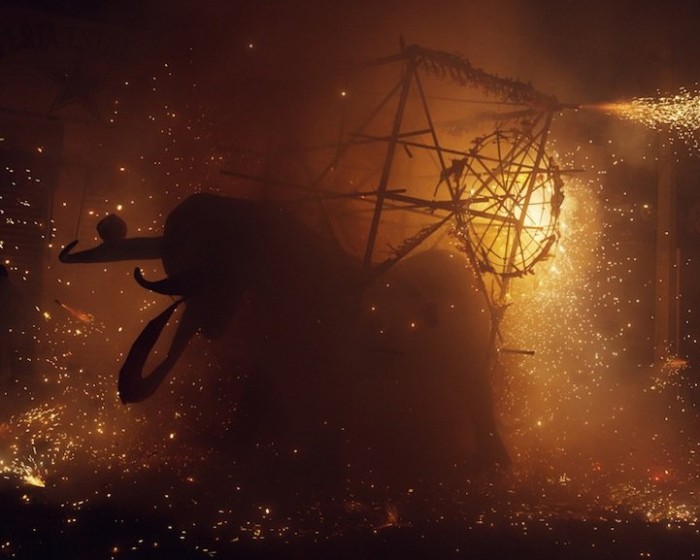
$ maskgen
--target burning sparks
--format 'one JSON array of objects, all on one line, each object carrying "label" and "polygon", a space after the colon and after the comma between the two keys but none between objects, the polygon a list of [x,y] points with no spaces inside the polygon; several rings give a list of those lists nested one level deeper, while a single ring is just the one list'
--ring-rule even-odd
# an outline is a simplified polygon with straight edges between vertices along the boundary
[{"label": "burning sparks", "polygon": [[[613,512],[661,523],[693,526],[700,510],[695,494],[697,442],[671,426],[684,425],[692,406],[683,394],[682,368],[668,368],[658,373],[640,364],[644,359],[635,355],[635,339],[641,339],[640,325],[646,324],[640,312],[644,300],[653,301],[648,294],[650,285],[637,282],[645,269],[628,245],[620,243],[611,224],[616,220],[616,208],[602,205],[602,186],[594,181],[584,184],[573,180],[568,183],[561,218],[561,235],[553,260],[542,265],[535,276],[514,284],[511,295],[513,304],[504,322],[503,332],[507,345],[535,348],[535,355],[525,358],[511,354],[500,356],[508,379],[499,384],[498,392],[503,423],[511,427],[508,439],[517,458],[510,483],[511,496],[504,495],[505,509],[522,510],[514,517],[531,516],[558,518],[562,503],[575,510],[580,519],[609,518]],[[534,503],[516,499],[522,488],[539,489],[541,500]],[[610,316],[620,328],[611,328]]]},{"label": "burning sparks", "polygon": [[26,483],[32,486],[41,487],[46,487],[45,481],[41,477],[36,475],[32,473],[28,473],[21,479]]},{"label": "burning sparks", "polygon": [[[116,402],[114,371],[117,360],[106,348],[125,347],[131,333],[125,333],[119,344],[106,338],[122,334],[107,317],[103,324],[88,313],[56,301],[73,326],[47,334],[38,354],[38,373],[49,395],[42,405],[28,398],[26,409],[0,425],[0,473],[31,495],[35,491],[58,503],[73,525],[87,503],[142,505],[143,509],[178,519],[163,532],[178,541],[202,539],[194,546],[205,552],[240,539],[289,539],[296,535],[337,535],[361,525],[396,529],[409,524],[413,511],[430,511],[423,523],[439,525],[445,513],[463,527],[507,525],[526,533],[540,527],[550,530],[559,519],[604,520],[612,525],[637,517],[651,523],[696,524],[700,507],[695,493],[697,444],[669,436],[684,404],[678,396],[683,374],[675,370],[658,379],[641,370],[632,371],[635,381],[625,384],[623,358],[635,353],[627,343],[638,330],[636,317],[627,316],[639,307],[638,294],[626,294],[636,271],[633,261],[605,227],[606,213],[599,184],[569,184],[562,209],[560,241],[552,247],[553,259],[537,263],[536,274],[515,286],[502,332],[509,347],[535,349],[534,356],[512,353],[499,392],[501,419],[515,464],[513,471],[492,481],[463,480],[439,507],[420,507],[434,498],[418,485],[396,501],[378,508],[357,502],[342,519],[332,518],[317,505],[288,517],[267,506],[267,497],[247,487],[243,461],[227,446],[235,441],[234,398],[225,394],[237,372],[234,366],[220,367],[207,346],[198,348],[208,359],[207,366],[182,364],[187,373],[168,387],[175,404],[137,410],[122,408]],[[700,125],[700,97],[684,90],[676,96],[609,104],[598,108],[657,130],[666,126],[683,137],[692,136]],[[174,154],[185,129],[184,110],[176,113],[166,106],[151,119],[159,123],[166,148],[153,159],[153,166],[167,170],[169,195],[173,198],[201,187],[200,171],[190,159]],[[539,215],[527,216],[532,231],[549,221],[544,204],[552,195],[542,181],[542,195],[532,201]],[[163,533],[152,544],[138,534],[114,545],[112,553],[162,546]],[[195,146],[206,145],[207,119],[204,114],[185,125],[197,131]],[[634,405],[663,411],[640,423],[634,413]],[[271,440],[260,444],[278,459],[289,452]],[[217,169],[223,156],[206,154],[205,169]],[[118,170],[137,178],[138,157]],[[149,300],[133,313],[147,313],[156,302]],[[80,353],[64,340],[86,341]],[[67,293],[63,301],[82,301],[75,293]],[[421,330],[421,322],[406,323],[411,330]],[[160,77],[159,87],[170,82],[169,74]],[[513,196],[503,197],[504,203],[515,205]],[[673,404],[656,405],[662,396]],[[203,538],[202,527],[212,528]],[[305,455],[295,447],[294,457]],[[65,292],[76,289],[66,282]]]},{"label": "burning sparks", "polygon": [[631,100],[607,103],[585,107],[590,109],[599,110],[611,114],[623,119],[639,123],[658,131],[666,129],[673,133],[695,148],[699,147],[696,134],[700,127],[700,92],[683,88],[673,95],[660,95],[656,97],[645,97],[635,98]]},{"label": "burning sparks", "polygon": [[[551,260],[541,263],[535,275],[513,285],[512,304],[504,322],[504,334],[510,346],[535,348],[535,356],[509,354],[506,386],[499,391],[502,419],[515,463],[512,470],[494,481],[462,481],[468,500],[449,495],[440,506],[461,527],[514,527],[526,535],[568,519],[622,526],[637,519],[665,526],[693,527],[700,508],[694,493],[694,446],[667,439],[657,424],[649,423],[644,430],[631,431],[634,400],[671,393],[680,381],[676,374],[662,384],[648,375],[634,393],[617,378],[631,321],[624,319],[622,331],[605,331],[596,317],[620,314],[636,300],[619,301],[621,286],[607,279],[621,276],[620,269],[628,264],[619,245],[606,245],[606,210],[602,204],[599,184],[569,183],[561,215],[561,237]],[[178,521],[152,541],[160,543],[170,537],[211,551],[242,539],[253,540],[286,539],[323,531],[336,535],[353,530],[358,522],[376,529],[397,530],[414,523],[415,515],[433,499],[419,486],[393,502],[370,505],[358,502],[341,519],[327,520],[327,512],[316,505],[292,518],[277,514],[262,497],[248,491],[237,464],[220,447],[224,434],[233,427],[228,407],[219,392],[226,385],[225,372],[209,366],[194,383],[201,389],[189,400],[176,383],[170,387],[179,397],[174,409],[142,413],[117,406],[113,393],[113,377],[99,373],[92,377],[65,364],[74,358],[53,348],[52,362],[42,362],[45,375],[55,381],[53,403],[36,406],[15,416],[0,429],[1,472],[19,483],[29,496],[36,491],[60,501],[68,524],[84,523],[83,511],[87,502],[117,504],[132,501],[134,494],[152,510],[177,516]],[[207,394],[206,376],[215,376],[222,375],[212,394],[222,406],[214,406],[201,395]],[[114,546],[119,550],[146,546],[146,538],[138,536]],[[643,454],[627,445],[636,437],[646,448]],[[191,536],[206,525],[212,528],[208,538]],[[52,335],[56,340],[71,334],[59,330]],[[96,347],[95,333],[86,333]],[[281,453],[270,441],[272,453]]]},{"label": "burning sparks", "polygon": [[38,487],[45,487],[49,468],[72,458],[73,444],[59,429],[63,407],[40,406],[14,418],[7,424],[3,424],[0,433],[0,443],[4,444],[0,449],[1,456],[10,458],[0,461],[0,473],[17,476],[26,484]]}]

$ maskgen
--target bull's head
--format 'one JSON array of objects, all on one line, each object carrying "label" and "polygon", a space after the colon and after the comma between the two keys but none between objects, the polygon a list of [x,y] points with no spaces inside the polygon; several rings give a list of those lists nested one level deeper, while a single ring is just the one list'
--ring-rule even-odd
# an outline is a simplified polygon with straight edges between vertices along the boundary
[{"label": "bull's head", "polygon": [[[167,217],[162,237],[127,238],[125,223],[112,214],[98,224],[98,232],[103,241],[99,246],[79,252],[72,252],[78,241],[70,242],[61,252],[59,258],[62,263],[94,263],[133,260],[161,259],[167,277],[157,281],[146,280],[138,267],[134,272],[135,280],[146,289],[178,298],[172,305],[148,323],[134,343],[120,371],[118,388],[121,400],[126,403],[143,401],[154,393],[182,354],[191,338],[198,332],[211,339],[218,337],[225,329],[232,317],[237,303],[250,282],[251,274],[257,266],[259,238],[254,233],[265,228],[260,204],[205,194],[192,195]],[[176,308],[184,303],[184,311],[165,359],[147,375],[142,374],[145,363],[161,333]]]}]

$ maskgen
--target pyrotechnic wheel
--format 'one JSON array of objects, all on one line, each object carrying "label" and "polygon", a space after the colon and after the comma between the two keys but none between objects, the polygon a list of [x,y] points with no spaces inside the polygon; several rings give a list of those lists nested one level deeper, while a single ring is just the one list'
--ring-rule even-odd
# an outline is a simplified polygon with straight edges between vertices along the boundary
[{"label": "pyrotechnic wheel", "polygon": [[463,210],[456,215],[458,237],[466,244],[465,249],[476,259],[480,269],[505,277],[519,276],[531,272],[535,264],[545,258],[558,235],[558,215],[563,198],[561,181],[558,168],[540,145],[530,135],[517,131],[498,131],[476,141],[467,159],[454,195],[461,201]]}]

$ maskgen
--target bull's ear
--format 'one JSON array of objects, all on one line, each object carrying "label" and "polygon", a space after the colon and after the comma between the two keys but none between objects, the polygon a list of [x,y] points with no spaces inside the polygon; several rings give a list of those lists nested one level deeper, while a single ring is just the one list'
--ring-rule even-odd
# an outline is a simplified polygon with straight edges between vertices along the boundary
[{"label": "bull's ear", "polygon": [[[124,403],[131,403],[143,401],[149,397],[155,392],[172,368],[182,349],[178,348],[177,352],[169,351],[167,358],[147,376],[143,377],[143,369],[149,355],[173,313],[183,300],[179,300],[171,305],[159,315],[148,323],[133,344],[119,374],[118,389],[120,399]],[[182,346],[186,345],[186,341]]]},{"label": "bull's ear", "polygon": [[133,260],[148,260],[161,258],[163,251],[163,237],[140,237],[136,238],[120,239],[112,241],[107,241],[93,248],[73,253],[71,251],[78,244],[77,240],[70,243],[59,253],[59,260],[64,263],[94,263]]}]

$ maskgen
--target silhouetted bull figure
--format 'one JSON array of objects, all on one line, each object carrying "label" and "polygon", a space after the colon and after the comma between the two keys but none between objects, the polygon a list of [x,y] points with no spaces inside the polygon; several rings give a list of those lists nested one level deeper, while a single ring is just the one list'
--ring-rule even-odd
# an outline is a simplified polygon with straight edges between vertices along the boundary
[{"label": "silhouetted bull figure", "polygon": [[[271,204],[198,193],[187,198],[168,215],[161,237],[126,238],[126,229],[117,217],[104,220],[97,228],[104,242],[93,249],[72,253],[77,241],[66,246],[59,257],[63,263],[91,263],[124,260],[162,259],[167,278],[148,282],[136,267],[135,278],[144,288],[181,298],[148,324],[132,347],[119,374],[119,396],[126,403],[142,401],[153,394],[179,359],[193,335],[199,332],[211,340],[221,336],[242,304],[255,311],[247,314],[258,341],[253,359],[261,364],[257,372],[264,386],[263,399],[274,404],[274,413],[292,425],[314,408],[317,417],[334,418],[338,424],[354,426],[353,435],[359,441],[376,441],[398,456],[408,447],[424,446],[423,453],[440,448],[448,451],[439,458],[455,462],[471,449],[487,464],[507,462],[507,454],[496,431],[487,366],[489,320],[471,272],[461,257],[442,251],[427,251],[405,259],[378,277],[369,279],[360,262],[300,224],[287,212]],[[183,304],[184,310],[166,358],[150,373],[142,375],[147,357],[176,307]]]}]

